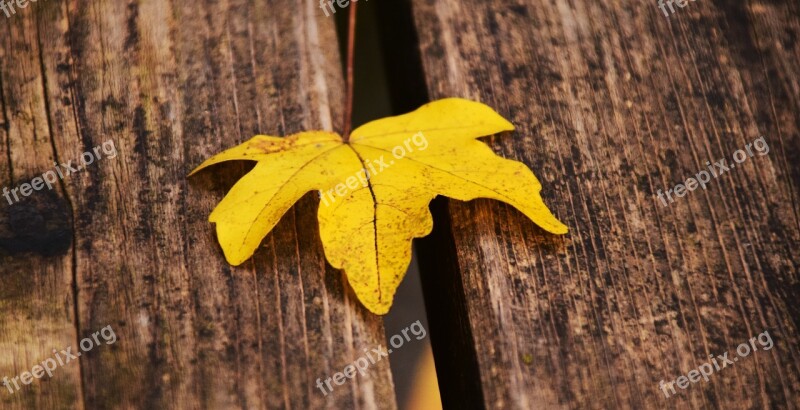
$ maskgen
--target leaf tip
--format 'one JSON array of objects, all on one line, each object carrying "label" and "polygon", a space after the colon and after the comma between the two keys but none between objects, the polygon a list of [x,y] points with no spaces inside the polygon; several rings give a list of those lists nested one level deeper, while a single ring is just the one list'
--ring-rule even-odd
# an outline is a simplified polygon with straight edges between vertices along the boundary
[{"label": "leaf tip", "polygon": [[540,225],[547,231],[554,234],[562,235],[567,234],[569,230],[568,226],[563,223],[553,216],[548,222],[547,220],[546,226]]},{"label": "leaf tip", "polygon": [[235,257],[238,255],[230,255],[226,253],[225,252],[225,256],[227,261],[230,265],[235,267],[238,266],[242,265],[249,257],[243,258]]},{"label": "leaf tip", "polygon": [[230,265],[234,267],[242,265],[246,261],[252,257],[255,251],[251,252],[247,252],[242,249],[232,249],[228,247],[221,244],[224,256],[226,260]]},{"label": "leaf tip", "polygon": [[191,177],[200,171],[203,168],[200,166],[198,166],[190,172],[187,176],[188,177],[186,178]]},{"label": "leaf tip", "polygon": [[387,303],[368,304],[362,302],[363,304],[371,313],[382,316],[388,314],[392,304],[391,302]]},{"label": "leaf tip", "polygon": [[212,157],[202,163],[193,169],[186,177],[190,177],[198,173],[202,170],[213,164],[210,162],[215,158],[213,157]]}]

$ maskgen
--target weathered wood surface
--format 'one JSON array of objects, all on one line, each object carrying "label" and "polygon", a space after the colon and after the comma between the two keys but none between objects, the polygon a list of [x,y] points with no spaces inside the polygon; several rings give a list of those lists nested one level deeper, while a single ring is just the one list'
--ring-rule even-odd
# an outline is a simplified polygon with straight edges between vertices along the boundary
[{"label": "weathered wood surface", "polygon": [[[430,99],[455,96],[480,100],[495,107],[518,127],[516,132],[488,139],[499,154],[527,163],[542,181],[545,201],[572,230],[566,237],[549,236],[510,207],[491,201],[445,204],[434,235],[419,248],[444,407],[484,404],[486,408],[796,408],[800,403],[800,284],[798,276],[800,233],[800,138],[798,131],[800,104],[800,4],[794,1],[696,1],[666,19],[654,1],[413,0],[414,13]],[[664,208],[654,196],[704,169],[706,160],[726,159],[762,134],[770,145],[769,155],[755,157]],[[659,381],[673,379],[767,330],[775,348],[753,354],[666,399],[659,389]]]},{"label": "weathered wood surface", "polygon": [[340,129],[343,84],[333,19],[326,19],[313,2],[257,1],[53,1],[32,3],[10,18],[0,17],[0,186],[14,187],[54,168],[52,162],[74,160],[104,142],[113,140],[119,153],[66,178],[54,191],[37,192],[20,204],[0,205],[0,376],[13,377],[67,347],[110,324],[118,342],[97,347],[80,359],[57,369],[52,380],[38,381],[13,394],[0,389],[0,408],[395,408],[395,400],[388,360],[371,366],[367,377],[359,377],[324,397],[315,384],[317,377],[327,378],[361,355],[362,349],[385,344],[381,319],[365,311],[344,286],[341,274],[327,267],[318,238],[315,199],[309,195],[282,220],[251,262],[234,269],[225,262],[206,217],[245,168],[241,165],[225,166],[186,180],[188,172],[208,156],[259,133],[285,135],[305,129]]}]

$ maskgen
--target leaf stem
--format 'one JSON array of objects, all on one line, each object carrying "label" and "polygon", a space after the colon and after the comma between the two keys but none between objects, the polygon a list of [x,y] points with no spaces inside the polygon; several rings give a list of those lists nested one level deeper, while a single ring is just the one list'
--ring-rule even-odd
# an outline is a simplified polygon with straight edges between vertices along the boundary
[{"label": "leaf stem", "polygon": [[347,64],[346,69],[346,95],[344,115],[344,127],[343,140],[346,144],[349,140],[352,124],[353,98],[353,86],[354,58],[355,36],[357,1],[352,1],[350,7],[349,13],[348,34]]}]

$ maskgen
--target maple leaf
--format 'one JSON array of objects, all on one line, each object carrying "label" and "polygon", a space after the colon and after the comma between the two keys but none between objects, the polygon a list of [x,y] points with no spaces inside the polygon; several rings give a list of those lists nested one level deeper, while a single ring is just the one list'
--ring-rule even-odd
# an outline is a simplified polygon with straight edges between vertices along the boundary
[{"label": "maple leaf", "polygon": [[359,300],[375,314],[386,314],[411,259],[412,239],[430,234],[433,223],[428,203],[439,194],[465,202],[477,198],[496,199],[512,205],[545,230],[559,235],[568,230],[548,209],[540,196],[541,184],[524,164],[496,156],[491,149],[476,138],[513,130],[514,126],[485,104],[455,98],[433,101],[408,114],[376,120],[357,128],[346,143],[337,133],[321,131],[302,132],[285,138],[259,135],[244,143],[210,158],[191,173],[224,161],[241,160],[257,161],[255,168],[238,181],[208,218],[215,224],[219,241],[229,264],[239,265],[252,256],[264,238],[294,203],[309,191],[319,191],[321,199],[318,214],[321,238],[326,258],[333,267],[344,270]]}]

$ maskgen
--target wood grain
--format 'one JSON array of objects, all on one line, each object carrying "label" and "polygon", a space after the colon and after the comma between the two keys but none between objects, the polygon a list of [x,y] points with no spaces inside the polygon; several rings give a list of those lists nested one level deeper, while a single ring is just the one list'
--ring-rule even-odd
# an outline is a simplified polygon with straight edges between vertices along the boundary
[{"label": "wood grain", "polygon": [[0,152],[0,185],[13,187],[53,168],[53,162],[73,160],[107,141],[113,141],[119,155],[103,159],[70,176],[53,192],[37,192],[24,202],[0,210],[0,376],[15,376],[51,356],[51,349],[77,348],[80,340],[109,325],[119,339],[112,346],[104,344],[56,371],[53,379],[38,381],[16,393],[0,392],[2,408],[396,408],[388,360],[373,365],[368,372],[325,396],[315,386],[316,379],[330,377],[362,354],[362,348],[384,344],[382,321],[361,307],[339,273],[327,266],[318,238],[316,219],[317,200],[309,195],[284,217],[251,261],[235,269],[225,262],[207,218],[212,209],[246,168],[242,165],[222,166],[187,180],[189,171],[212,154],[259,134],[284,135],[306,129],[340,129],[343,88],[334,24],[312,2],[258,1],[52,1],[34,3],[11,18],[0,17]]},{"label": "wood grain", "polygon": [[[497,108],[518,130],[486,140],[500,155],[527,163],[542,182],[545,201],[572,231],[564,237],[549,236],[511,207],[491,201],[450,202],[438,211],[435,233],[418,247],[444,407],[535,408],[797,408],[800,398],[800,282],[798,276],[800,232],[799,54],[800,9],[795,1],[696,1],[666,19],[653,1],[413,0],[414,16],[430,99],[454,96],[479,100]],[[726,158],[763,134],[771,150],[767,156],[756,156],[665,208],[656,197],[658,190],[665,190],[706,168],[705,162]],[[710,355],[722,355],[766,330],[773,337],[774,348],[752,354],[667,399],[659,389],[660,380],[671,381],[706,362]]]}]

